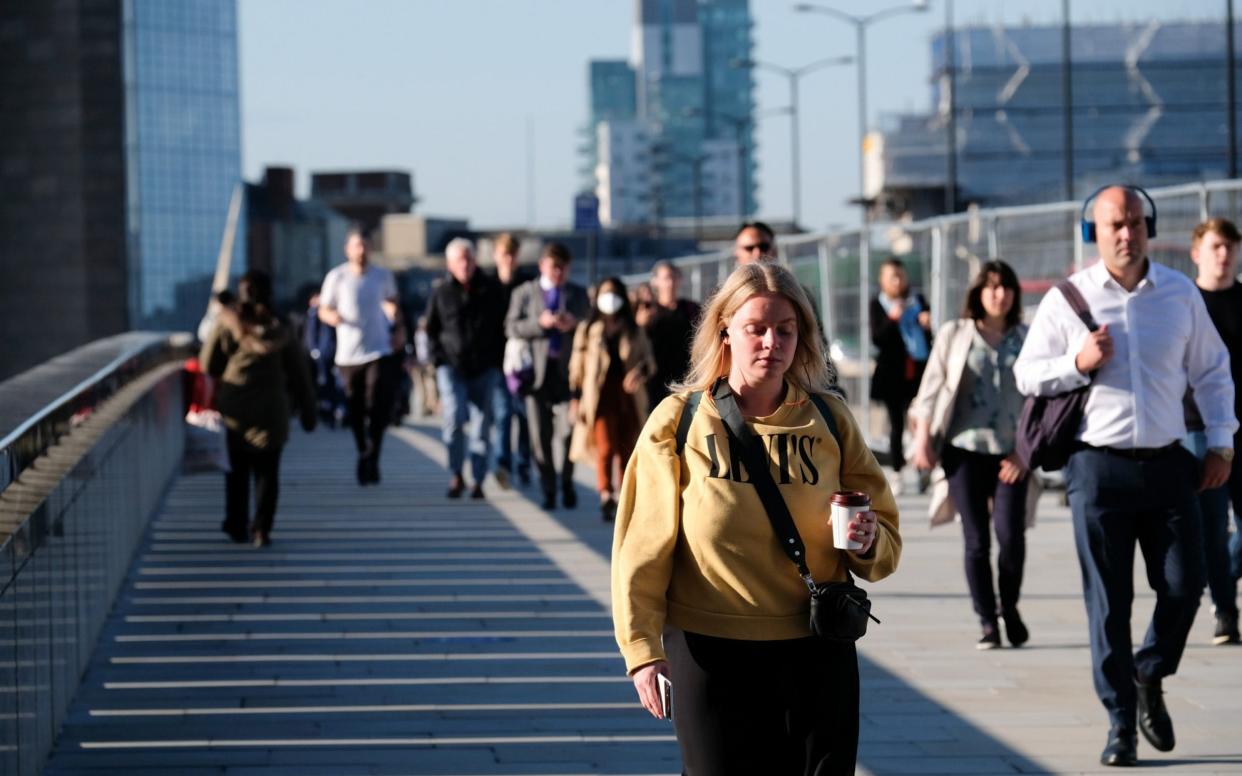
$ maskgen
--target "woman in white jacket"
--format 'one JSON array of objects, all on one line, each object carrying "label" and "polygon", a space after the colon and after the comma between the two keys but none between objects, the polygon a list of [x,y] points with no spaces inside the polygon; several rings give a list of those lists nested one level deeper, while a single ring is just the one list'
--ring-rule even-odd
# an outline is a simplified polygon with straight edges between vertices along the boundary
[{"label": "woman in white jacket", "polygon": [[[953,509],[961,516],[965,546],[965,571],[973,605],[983,627],[977,649],[991,649],[1001,646],[1000,619],[1011,644],[1021,647],[1030,635],[1017,610],[1025,556],[1026,503],[1030,477],[1014,453],[1017,423],[1023,403],[1012,370],[1027,332],[1021,321],[1021,292],[1015,271],[1006,263],[996,260],[984,263],[967,292],[961,318],[945,323],[938,333],[918,392],[909,412],[915,423],[914,465],[920,469],[943,468]],[[994,526],[999,547],[997,586],[993,584],[989,522]]]}]

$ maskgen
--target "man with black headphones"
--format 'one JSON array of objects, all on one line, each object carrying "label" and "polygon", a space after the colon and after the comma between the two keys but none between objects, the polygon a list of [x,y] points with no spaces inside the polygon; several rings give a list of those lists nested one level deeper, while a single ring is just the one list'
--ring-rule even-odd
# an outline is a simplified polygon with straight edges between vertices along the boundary
[{"label": "man with black headphones", "polygon": [[[1083,242],[1098,242],[1100,261],[1070,276],[1099,328],[1090,332],[1061,292],[1049,292],[1041,302],[1014,370],[1018,387],[1026,395],[1058,395],[1090,384],[1076,447],[1064,469],[1087,610],[1095,689],[1110,717],[1111,730],[1100,760],[1104,765],[1131,766],[1137,763],[1136,731],[1159,751],[1171,751],[1175,743],[1172,723],[1162,698],[1162,679],[1175,673],[1197,610],[1204,583],[1202,536],[1197,491],[1221,485],[1229,477],[1234,432],[1239,428],[1233,409],[1234,392],[1228,354],[1191,279],[1147,258],[1147,242],[1156,232],[1156,205],[1141,187],[1111,185],[1096,192],[1083,204]],[[1141,549],[1157,602],[1145,640],[1135,653],[1130,635],[1135,545]],[[1193,388],[1206,431],[1208,450],[1202,465],[1178,442],[1186,435],[1182,401],[1188,387]],[[1144,215],[1143,199],[1151,206],[1151,215]]]}]

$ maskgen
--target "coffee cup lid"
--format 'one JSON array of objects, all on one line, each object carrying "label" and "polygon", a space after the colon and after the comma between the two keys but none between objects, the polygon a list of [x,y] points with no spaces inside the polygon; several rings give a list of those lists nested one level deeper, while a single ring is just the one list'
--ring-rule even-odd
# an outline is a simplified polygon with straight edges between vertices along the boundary
[{"label": "coffee cup lid", "polygon": [[870,496],[866,492],[858,491],[838,491],[833,494],[831,500],[832,504],[837,504],[845,506],[870,506]]}]

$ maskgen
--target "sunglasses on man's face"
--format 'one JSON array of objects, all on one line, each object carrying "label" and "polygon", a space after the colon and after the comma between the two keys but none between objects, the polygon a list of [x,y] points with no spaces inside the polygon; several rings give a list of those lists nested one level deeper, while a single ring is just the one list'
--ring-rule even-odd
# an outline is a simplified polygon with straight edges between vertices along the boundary
[{"label": "sunglasses on man's face", "polygon": [[739,246],[742,251],[747,252],[752,252],[756,250],[766,253],[771,249],[771,242],[759,242],[754,244]]}]

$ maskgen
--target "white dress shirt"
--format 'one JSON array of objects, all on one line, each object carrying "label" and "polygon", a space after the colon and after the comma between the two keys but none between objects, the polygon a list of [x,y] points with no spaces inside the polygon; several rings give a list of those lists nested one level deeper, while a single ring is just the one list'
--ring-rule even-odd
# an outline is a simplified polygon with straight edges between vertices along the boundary
[{"label": "white dress shirt", "polygon": [[[1125,290],[1108,272],[1102,260],[1068,278],[1082,294],[1097,324],[1107,327],[1113,343],[1113,357],[1099,369],[1089,391],[1078,439],[1089,445],[1130,449],[1161,447],[1182,439],[1186,433],[1182,401],[1188,385],[1194,388],[1195,398],[1204,420],[1209,447],[1231,448],[1238,422],[1234,415],[1234,390],[1227,351],[1193,282],[1182,274],[1149,260],[1147,273],[1131,293]],[[1025,395],[1057,395],[1087,384],[1090,379],[1078,371],[1074,361],[1089,333],[1060,292],[1052,289],[1042,300],[1014,368],[1018,389]]]}]

